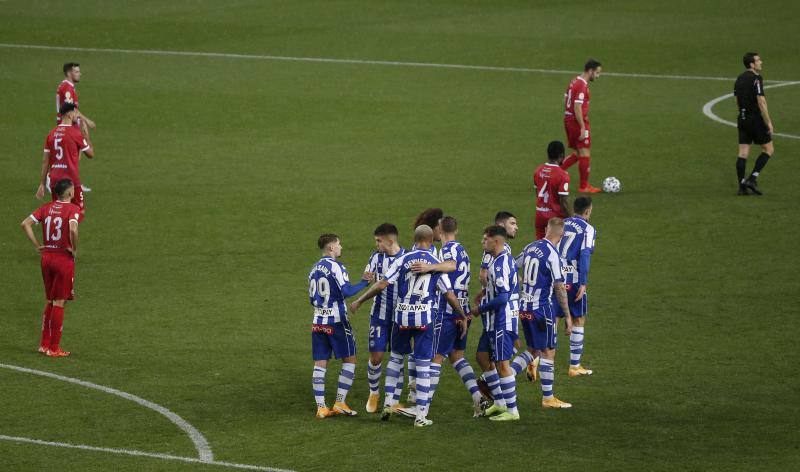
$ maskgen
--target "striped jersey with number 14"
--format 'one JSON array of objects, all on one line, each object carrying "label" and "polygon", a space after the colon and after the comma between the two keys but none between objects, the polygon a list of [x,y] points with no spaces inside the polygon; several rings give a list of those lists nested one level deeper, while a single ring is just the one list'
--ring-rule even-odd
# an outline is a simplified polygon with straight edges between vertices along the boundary
[{"label": "striped jersey with number 14", "polygon": [[441,261],[427,250],[416,249],[406,253],[396,260],[385,276],[385,280],[392,284],[396,284],[398,291],[398,299],[395,309],[394,322],[403,327],[418,327],[425,326],[431,323],[437,304],[437,289],[442,293],[453,290],[449,279],[438,272],[414,274],[411,269],[411,265],[418,262],[426,264],[437,264]]}]

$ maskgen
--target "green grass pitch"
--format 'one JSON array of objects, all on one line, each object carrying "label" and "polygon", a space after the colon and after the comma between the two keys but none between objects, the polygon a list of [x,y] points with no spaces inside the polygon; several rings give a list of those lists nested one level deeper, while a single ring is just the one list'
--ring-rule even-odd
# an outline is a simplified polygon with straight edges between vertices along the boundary
[{"label": "green grass pitch", "polygon": [[[576,406],[570,411],[541,411],[538,389],[520,381],[521,422],[505,425],[471,419],[469,397],[448,365],[430,412],[435,426],[420,432],[401,419],[385,424],[365,413],[367,309],[353,317],[360,354],[350,404],[362,412],[357,418],[314,421],[306,275],[318,255],[314,242],[321,231],[342,235],[345,264],[357,275],[372,250],[372,228],[386,220],[397,224],[407,245],[414,215],[427,206],[440,206],[461,222],[461,239],[477,261],[482,229],[501,208],[521,217],[516,251],[533,237],[532,171],[543,159],[546,142],[563,137],[561,105],[570,74],[56,50],[0,47],[2,199],[0,217],[0,362],[74,377],[137,395],[178,413],[206,436],[218,460],[304,471],[419,470],[796,470],[799,466],[798,281],[799,140],[776,137],[776,152],[760,179],[763,198],[735,198],[736,131],[702,115],[703,103],[731,91],[744,51],[760,51],[768,80],[800,80],[796,43],[797,2],[695,1],[404,1],[56,2],[11,0],[0,3],[0,43],[92,48],[165,50],[576,70],[592,55],[610,72],[730,77],[731,81],[604,76],[592,86],[593,182],[613,174],[623,182],[622,194],[596,196],[593,220],[600,234],[590,277],[591,317],[587,326],[585,363],[597,373],[592,378],[568,379],[566,350],[557,359],[556,394]],[[54,124],[53,97],[63,61],[80,61],[85,76],[78,89],[83,111],[97,122],[95,161],[82,161],[82,177],[91,186],[77,269],[77,299],[67,307],[63,344],[74,356],[53,361],[35,353],[43,301],[38,259],[17,225],[39,203],[34,199],[43,139]],[[194,457],[196,453],[187,436],[159,414],[117,397],[49,379],[0,368],[0,435]],[[0,470],[138,471],[145,470],[227,470],[221,467],[1,440]],[[800,86],[788,86],[766,91],[776,131],[800,136]],[[729,121],[736,115],[731,99],[713,109]],[[338,361],[328,375],[329,398]]]}]

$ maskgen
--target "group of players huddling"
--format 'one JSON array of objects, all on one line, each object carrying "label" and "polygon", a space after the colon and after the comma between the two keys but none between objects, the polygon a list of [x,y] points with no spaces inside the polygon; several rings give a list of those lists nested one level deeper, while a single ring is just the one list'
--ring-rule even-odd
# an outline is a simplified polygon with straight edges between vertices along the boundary
[{"label": "group of players huddling", "polygon": [[[309,299],[314,311],[312,324],[313,386],[318,418],[357,415],[345,401],[355,378],[356,342],[347,314],[356,312],[365,301],[374,298],[370,316],[367,413],[377,413],[384,354],[390,352],[385,371],[382,420],[387,421],[395,413],[414,418],[414,427],[427,427],[433,422],[426,417],[440,378],[444,358],[448,358],[472,398],[474,416],[509,422],[520,419],[516,397],[516,376],[524,370],[529,381],[540,381],[543,408],[569,408],[573,405],[560,400],[553,395],[557,318],[563,318],[570,341],[570,378],[593,374],[581,366],[587,305],[586,287],[591,255],[594,251],[595,229],[588,223],[593,205],[589,196],[575,199],[572,217],[568,202],[570,176],[565,170],[578,161],[581,193],[595,193],[601,191],[588,183],[590,164],[589,110],[589,83],[600,76],[601,63],[589,59],[582,74],[571,81],[565,94],[564,124],[571,155],[565,158],[565,144],[554,140],[547,147],[548,161],[536,169],[533,180],[537,195],[535,225],[536,239],[515,256],[509,243],[518,231],[517,218],[508,211],[497,212],[494,224],[484,229],[482,245],[484,251],[480,268],[481,291],[470,300],[471,262],[466,250],[458,241],[458,221],[438,208],[426,209],[414,223],[413,245],[409,251],[400,246],[397,226],[385,222],[374,230],[376,250],[370,257],[359,283],[351,284],[345,265],[338,261],[343,249],[337,234],[322,234],[317,241],[323,257],[309,271]],[[467,335],[474,317],[480,317],[484,322],[475,358],[483,373],[478,379],[465,355]],[[325,376],[330,355],[342,360],[335,403],[329,410],[325,398]],[[406,407],[400,403],[407,365],[409,394]],[[371,287],[348,306],[345,301],[373,283]],[[527,348],[520,350],[519,331],[521,325]]]},{"label": "group of players huddling", "polygon": [[[24,232],[41,256],[41,268],[45,291],[46,304],[43,312],[41,336],[38,351],[50,357],[66,357],[71,353],[63,350],[60,345],[66,303],[74,297],[74,278],[78,239],[78,225],[84,215],[84,192],[90,192],[89,188],[81,185],[79,173],[79,162],[82,154],[93,159],[94,153],[88,129],[95,129],[95,123],[78,110],[78,98],[75,86],[80,80],[81,72],[79,63],[70,62],[63,65],[64,79],[56,90],[56,127],[52,129],[45,140],[39,183],[35,197],[43,199],[47,191],[52,195],[52,201],[43,205],[23,220],[21,224]],[[37,239],[32,226],[42,223],[42,243]]]}]

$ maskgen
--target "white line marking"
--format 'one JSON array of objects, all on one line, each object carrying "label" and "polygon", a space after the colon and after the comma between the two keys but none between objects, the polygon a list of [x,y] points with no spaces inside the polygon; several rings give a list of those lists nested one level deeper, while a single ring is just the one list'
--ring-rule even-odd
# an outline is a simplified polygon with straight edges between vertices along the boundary
[{"label": "white line marking", "polygon": [[[733,127],[737,127],[736,123],[722,118],[713,113],[713,108],[716,104],[729,98],[735,97],[733,93],[729,93],[713,99],[708,102],[703,106],[702,111],[707,117],[716,122]],[[764,87],[766,89],[800,84],[799,80],[794,82],[784,82],[768,85]],[[779,136],[794,139],[800,139],[800,136],[783,133],[774,133],[773,136]]]},{"label": "white line marking", "polygon": [[164,407],[132,394],[104,386],[85,381],[48,372],[10,365],[0,363],[0,368],[4,368],[16,371],[40,376],[54,379],[78,385],[111,394],[133,402],[159,413],[168,419],[186,433],[194,445],[198,453],[198,460],[204,462],[210,462],[214,460],[213,454],[206,438],[194,427],[178,415]]},{"label": "white line marking", "polygon": [[87,445],[45,441],[34,439],[21,437],[2,435],[0,433],[0,440],[22,443],[82,450],[151,458],[209,465],[231,468],[271,472],[294,472],[289,470],[253,465],[211,460],[210,461],[192,457],[187,457],[125,449],[96,447]]},{"label": "white line marking", "polygon": [[[184,51],[96,48],[0,43],[0,47],[6,48],[85,52],[114,53],[152,55],[242,59],[280,61],[350,64],[451,69],[525,73],[534,73],[567,75],[578,74],[573,70],[541,69],[536,68],[489,66],[435,63],[330,58],[285,56]],[[620,77],[661,79],[692,80],[733,81],[733,78],[723,77],[637,73],[611,72],[602,72],[603,76]],[[785,83],[791,81],[770,80],[769,83]]]}]

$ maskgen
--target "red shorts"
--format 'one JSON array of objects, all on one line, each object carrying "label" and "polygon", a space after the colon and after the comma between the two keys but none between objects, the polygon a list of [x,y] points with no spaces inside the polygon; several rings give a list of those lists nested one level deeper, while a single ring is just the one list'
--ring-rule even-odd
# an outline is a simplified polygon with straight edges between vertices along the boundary
[{"label": "red shorts", "polygon": [[[80,209],[80,215],[79,222],[83,220],[84,214],[84,195],[81,184],[74,184],[74,194],[71,203],[77,205]],[[53,188],[51,186],[51,195],[53,201],[57,200],[57,197],[53,191]],[[51,181],[54,187],[55,182]]]},{"label": "red shorts", "polygon": [[553,212],[541,212],[537,211],[535,217],[536,239],[541,239],[545,237],[546,229],[548,223],[551,218],[561,217],[562,216]]},{"label": "red shorts", "polygon": [[591,144],[591,139],[590,126],[588,122],[585,122],[585,124],[587,135],[585,139],[580,139],[580,126],[576,120],[569,119],[564,121],[565,129],[569,148],[577,150],[578,149],[589,149]]},{"label": "red shorts", "polygon": [[73,300],[74,266],[74,259],[71,254],[65,253],[46,252],[42,254],[41,264],[42,274],[44,283],[46,300]]}]

